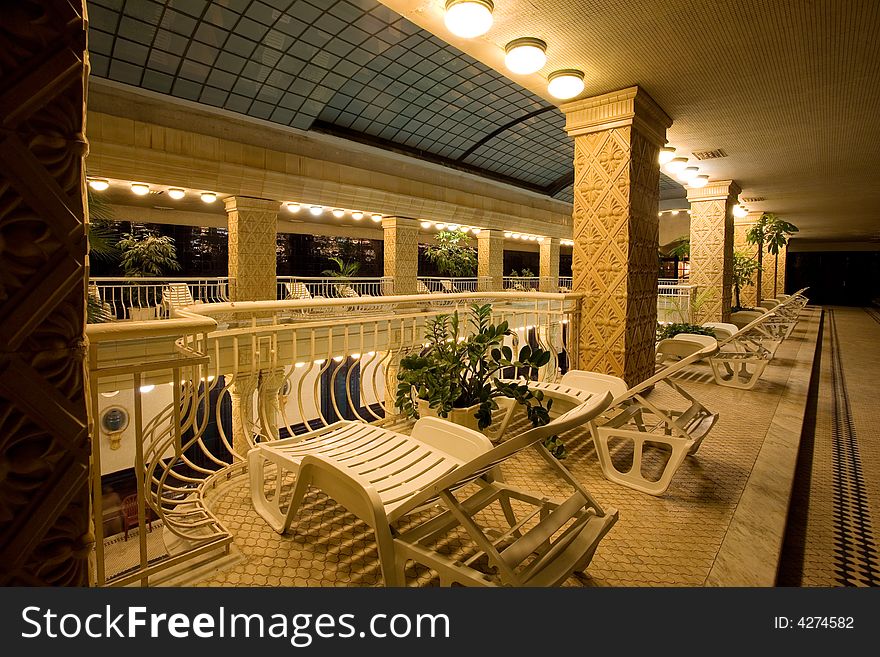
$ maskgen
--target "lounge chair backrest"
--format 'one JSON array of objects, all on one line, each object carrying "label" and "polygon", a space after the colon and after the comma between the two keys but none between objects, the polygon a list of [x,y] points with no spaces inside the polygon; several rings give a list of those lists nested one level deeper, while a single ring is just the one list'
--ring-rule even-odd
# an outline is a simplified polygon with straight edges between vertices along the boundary
[{"label": "lounge chair backrest", "polygon": [[550,437],[587,424],[608,408],[612,398],[611,392],[607,392],[603,395],[597,395],[543,426],[532,428],[478,456],[438,479],[412,498],[402,507],[394,512],[398,516],[435,500],[443,490],[456,490],[488,472],[517,453]]},{"label": "lounge chair backrest", "polygon": [[442,287],[445,292],[449,292],[453,293],[458,291],[457,290],[450,279],[441,279],[440,283]]},{"label": "lounge chair backrest", "polygon": [[292,282],[284,283],[287,290],[287,299],[310,299],[312,296],[305,284],[299,281]]},{"label": "lounge chair backrest", "polygon": [[423,281],[419,280],[417,282],[417,292],[420,294],[430,294],[431,292],[427,286]]},{"label": "lounge chair backrest", "polygon": [[189,287],[186,283],[173,283],[166,286],[163,290],[163,300],[172,307],[176,308],[189,306],[195,303]]},{"label": "lounge chair backrest", "polygon": [[[615,398],[612,402],[613,407],[635,396],[643,393],[661,381],[696,362],[713,355],[719,350],[717,342],[713,345],[706,345],[664,368],[651,377],[631,388],[623,395]],[[681,341],[680,344],[686,345],[686,342]]]},{"label": "lounge chair backrest", "polygon": [[685,341],[697,344],[700,348],[717,344],[716,338],[707,335],[688,333],[680,333],[675,335],[672,339],[679,341]]},{"label": "lounge chair backrest", "polygon": [[740,330],[739,327],[731,323],[717,322],[705,322],[703,326],[714,330],[716,339],[719,343],[723,340],[725,340],[735,334]]},{"label": "lounge chair backrest", "polygon": [[628,388],[625,382],[618,377],[611,375],[581,370],[571,370],[561,377],[559,384],[573,387],[587,392],[593,394],[600,394],[606,392],[610,392],[614,398],[625,394]]}]

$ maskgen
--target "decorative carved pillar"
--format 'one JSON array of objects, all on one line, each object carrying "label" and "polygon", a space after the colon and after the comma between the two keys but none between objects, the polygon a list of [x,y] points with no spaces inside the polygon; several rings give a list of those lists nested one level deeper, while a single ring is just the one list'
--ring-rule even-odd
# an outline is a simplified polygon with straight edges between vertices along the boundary
[{"label": "decorative carved pillar", "polygon": [[390,281],[392,293],[398,295],[417,294],[419,222],[414,219],[401,217],[385,217],[382,221],[382,226],[384,230],[384,275],[386,280]]},{"label": "decorative carved pillar", "polygon": [[503,290],[504,235],[503,231],[483,229],[477,236],[478,248],[478,291],[494,291]]},{"label": "decorative carved pillar", "polygon": [[540,263],[539,276],[540,292],[559,292],[559,266],[560,244],[558,238],[553,238],[545,237],[540,244]]},{"label": "decorative carved pillar", "polygon": [[275,440],[279,439],[278,418],[280,414],[280,393],[285,381],[285,369],[281,367],[270,370],[261,370],[258,384],[259,416],[261,431],[263,436]]},{"label": "decorative carved pillar", "polygon": [[231,301],[275,300],[277,296],[276,285],[276,239],[279,202],[239,196],[225,199],[225,205],[228,218],[228,254]]},{"label": "decorative carved pillar", "polygon": [[90,443],[88,432],[84,333],[87,268],[85,218],[86,194],[83,159],[88,150],[85,135],[85,85],[87,73],[86,22],[83,2],[3,2],[0,32],[0,193],[0,586],[84,586],[89,583],[88,560],[94,538],[90,530],[89,489]]},{"label": "decorative carved pillar", "polygon": [[778,269],[775,268],[777,257],[769,253],[765,250],[763,257],[762,290],[762,299],[774,299],[777,295],[785,292],[785,282],[786,246],[779,249],[778,260]]},{"label": "decorative carved pillar", "polygon": [[690,236],[690,283],[697,286],[698,304],[692,319],[697,325],[707,321],[728,322],[730,318],[732,287],[734,232],[733,208],[741,190],[737,183],[729,181],[712,181],[702,188],[687,188],[688,199],[691,205]]},{"label": "decorative carved pillar", "polygon": [[233,434],[232,439],[233,451],[244,457],[252,446],[252,439],[254,423],[253,409],[254,405],[254,395],[257,389],[258,377],[253,373],[240,373],[235,375],[232,383],[229,387],[231,404]]},{"label": "decorative carved pillar", "polygon": [[575,140],[574,164],[575,170],[573,220],[573,291],[583,294],[578,340],[580,368],[620,376],[631,386],[653,375],[657,312],[659,167],[657,157],[671,119],[643,90],[633,87],[615,92],[566,104],[561,107],[566,116],[566,130]]},{"label": "decorative carved pillar", "polygon": [[[747,254],[754,258],[757,258],[757,249],[756,245],[748,243],[746,239],[746,233],[755,223],[761,216],[762,212],[751,212],[744,218],[734,218],[734,251]],[[752,285],[741,288],[740,293],[740,301],[743,307],[753,307],[757,306],[756,290],[756,274],[752,274]]]}]

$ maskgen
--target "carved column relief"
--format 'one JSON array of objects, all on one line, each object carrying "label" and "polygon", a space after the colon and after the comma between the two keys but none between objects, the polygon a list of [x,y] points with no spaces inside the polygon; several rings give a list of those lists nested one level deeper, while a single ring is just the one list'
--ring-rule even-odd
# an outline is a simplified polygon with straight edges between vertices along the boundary
[{"label": "carved column relief", "polygon": [[278,440],[280,436],[278,419],[280,415],[280,394],[285,381],[285,371],[283,367],[267,370],[261,370],[258,384],[259,416],[262,435],[270,439]]},{"label": "carved column relief", "polygon": [[719,322],[729,322],[732,302],[734,227],[732,211],[741,190],[734,181],[714,181],[701,188],[686,188],[691,206],[690,237],[690,283],[697,286],[698,303],[694,313],[693,322],[700,324],[708,321]]},{"label": "carved column relief", "polygon": [[254,395],[257,390],[258,382],[258,377],[256,373],[240,373],[235,375],[233,382],[229,387],[230,393],[233,435],[232,440],[233,451],[244,457],[252,446],[252,438],[254,430]]},{"label": "carved column relief", "polygon": [[785,292],[785,272],[786,256],[787,250],[785,246],[779,249],[778,260],[778,269],[775,271],[775,265],[777,261],[777,257],[765,251],[763,258],[762,291],[762,299],[772,299]]},{"label": "carved column relief", "polygon": [[568,103],[560,108],[566,113],[566,130],[575,140],[573,228],[573,291],[583,294],[578,340],[578,367],[583,369],[621,376],[631,386],[653,375],[657,311],[657,267],[659,178],[658,154],[671,120],[644,91],[634,87],[601,96]]},{"label": "carved column relief", "polygon": [[[746,233],[754,224],[761,215],[759,211],[758,213],[750,213],[745,218],[739,219],[734,219],[734,250],[741,253],[748,254],[753,258],[757,258],[757,245],[749,244],[746,239]],[[756,275],[752,274],[752,285],[741,288],[740,293],[740,300],[743,307],[754,307],[757,305],[755,284],[756,280]]]},{"label": "carved column relief", "polygon": [[560,246],[558,238],[552,238],[546,237],[540,244],[540,253],[539,277],[540,292],[559,292],[559,259]]},{"label": "carved column relief", "polygon": [[397,217],[385,217],[382,221],[382,226],[384,230],[384,275],[386,279],[391,281],[391,287],[394,295],[417,294],[419,222],[411,218]]},{"label": "carved column relief", "polygon": [[477,235],[478,249],[478,291],[497,291],[503,289],[504,236],[503,231],[484,229]]},{"label": "carved column relief", "polygon": [[277,296],[276,285],[276,246],[278,202],[238,196],[224,199],[228,218],[228,252],[231,301],[275,300]]},{"label": "carved column relief", "polygon": [[88,559],[94,539],[90,529],[89,490],[90,444],[87,419],[84,333],[87,265],[85,227],[85,87],[87,68],[85,11],[82,2],[37,1],[4,3],[0,20],[0,585],[81,586],[89,584]]}]

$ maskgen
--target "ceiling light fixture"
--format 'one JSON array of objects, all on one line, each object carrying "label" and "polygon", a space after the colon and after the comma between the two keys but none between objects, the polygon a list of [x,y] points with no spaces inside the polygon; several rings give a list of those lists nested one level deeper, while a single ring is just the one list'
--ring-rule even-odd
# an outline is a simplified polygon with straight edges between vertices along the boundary
[{"label": "ceiling light fixture", "polygon": [[212,203],[216,201],[217,197],[216,193],[210,192],[203,192],[201,195],[201,200],[206,203]]},{"label": "ceiling light fixture", "polygon": [[491,0],[447,0],[444,22],[448,30],[455,35],[464,38],[473,38],[485,34],[492,27],[494,6]]},{"label": "ceiling light fixture", "polygon": [[91,179],[88,184],[93,190],[98,191],[102,191],[106,190],[109,186],[109,182],[105,179]]},{"label": "ceiling light fixture", "polygon": [[149,185],[141,183],[131,183],[131,191],[135,194],[141,196],[147,195],[150,191]]},{"label": "ceiling light fixture", "polygon": [[309,209],[310,214],[314,216],[318,216],[322,214],[323,212],[323,207],[321,206],[311,206]]},{"label": "ceiling light fixture", "polygon": [[584,80],[584,73],[575,69],[562,69],[550,73],[548,77],[548,91],[553,97],[564,100],[573,98],[582,93],[585,87]]},{"label": "ceiling light fixture", "polygon": [[507,238],[511,238],[512,236],[512,232],[508,231],[504,232],[504,237]]},{"label": "ceiling light fixture", "polygon": [[169,197],[175,200],[179,200],[185,197],[186,193],[184,189],[180,188],[169,188],[168,193]]},{"label": "ceiling light fixture", "polygon": [[426,230],[431,228],[433,225],[433,223],[429,221],[422,221],[420,225],[421,225],[421,228]]},{"label": "ceiling light fixture", "polygon": [[660,166],[664,165],[674,158],[676,150],[674,147],[669,146],[665,146],[660,149],[658,159]]},{"label": "ceiling light fixture", "polygon": [[514,239],[518,239],[520,238],[520,234],[518,233],[511,233],[511,237]]},{"label": "ceiling light fixture", "polygon": [[341,209],[333,209],[332,212],[333,216],[337,218],[341,218],[345,215],[345,211]]},{"label": "ceiling light fixture", "polygon": [[155,385],[144,385],[139,388],[140,393],[144,393],[145,394],[150,392],[155,389]]},{"label": "ceiling light fixture", "polygon": [[300,212],[302,206],[298,203],[288,202],[286,205],[287,210],[291,213],[296,213]]},{"label": "ceiling light fixture", "polygon": [[681,157],[673,157],[670,161],[666,163],[665,167],[667,172],[675,174],[682,170],[686,167],[689,158]]},{"label": "ceiling light fixture", "polygon": [[472,234],[477,235],[478,235],[481,233],[481,229],[476,227],[473,227],[471,230]]},{"label": "ceiling light fixture", "polygon": [[700,188],[704,187],[708,184],[709,180],[709,176],[704,174],[693,177],[688,183],[689,187],[696,188]]},{"label": "ceiling light fixture", "polygon": [[382,215],[378,213],[375,213],[371,215],[372,222],[373,221],[377,223],[382,221]]},{"label": "ceiling light fixture", "polygon": [[546,51],[547,45],[543,40],[531,37],[523,37],[510,41],[505,47],[505,64],[510,71],[516,74],[533,74],[543,68],[547,61]]},{"label": "ceiling light fixture", "polygon": [[363,212],[359,211],[355,211],[351,213],[351,215],[352,219],[357,220],[361,220],[363,217]]},{"label": "ceiling light fixture", "polygon": [[743,218],[747,216],[748,212],[747,208],[739,204],[738,204],[733,207],[733,215],[738,218]]},{"label": "ceiling light fixture", "polygon": [[435,227],[439,230],[444,230],[446,226],[446,224],[442,223],[437,223]]},{"label": "ceiling light fixture", "polygon": [[463,233],[468,233],[470,230],[470,228],[471,227],[462,225],[462,226],[459,227],[459,231]]},{"label": "ceiling light fixture", "polygon": [[676,176],[679,181],[686,183],[697,175],[699,171],[698,167],[686,167],[679,171]]}]

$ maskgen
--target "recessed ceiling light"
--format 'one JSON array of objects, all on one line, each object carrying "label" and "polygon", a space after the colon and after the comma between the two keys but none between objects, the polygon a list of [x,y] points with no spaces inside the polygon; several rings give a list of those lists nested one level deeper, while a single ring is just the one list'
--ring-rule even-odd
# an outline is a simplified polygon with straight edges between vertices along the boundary
[{"label": "recessed ceiling light", "polygon": [[679,210],[671,210],[670,213],[671,215],[676,216],[679,214]]},{"label": "recessed ceiling light", "polygon": [[709,180],[709,176],[704,174],[695,176],[688,183],[690,187],[695,188],[700,188],[704,187],[708,184]]},{"label": "recessed ceiling light", "polygon": [[429,221],[422,221],[420,225],[422,229],[430,229],[433,225],[433,223]]},{"label": "recessed ceiling light", "polygon": [[509,231],[505,231],[507,232],[504,232],[504,237],[507,238],[511,238],[513,234],[513,233]]},{"label": "recessed ceiling light", "polygon": [[352,219],[357,220],[361,220],[363,217],[363,212],[359,211],[353,211],[351,215]]},{"label": "recessed ceiling light", "polygon": [[748,212],[747,208],[738,204],[734,206],[733,211],[734,216],[738,218],[743,218],[747,216]]},{"label": "recessed ceiling light", "polygon": [[481,233],[481,229],[476,227],[475,227],[471,229],[471,231],[474,235],[478,235]]},{"label": "recessed ceiling light", "polygon": [[169,197],[175,200],[179,200],[185,197],[185,190],[178,188],[169,188],[168,193]]},{"label": "recessed ceiling light", "polygon": [[288,202],[286,205],[287,210],[291,213],[296,213],[300,212],[302,206],[298,203]]},{"label": "recessed ceiling light", "polygon": [[336,218],[341,218],[345,215],[345,211],[341,209],[335,209],[333,210],[332,211],[332,215]]},{"label": "recessed ceiling light", "polygon": [[88,184],[93,190],[98,191],[102,191],[106,190],[109,186],[109,181],[102,179],[91,179]]},{"label": "recessed ceiling light", "polygon": [[371,217],[372,221],[377,222],[375,223],[381,222],[383,217],[380,213],[375,213],[371,215]]},{"label": "recessed ceiling light", "polygon": [[511,237],[514,239],[518,239],[520,236],[520,234],[518,233],[511,233]]},{"label": "recessed ceiling light", "polygon": [[135,194],[141,196],[149,194],[150,189],[149,185],[141,183],[131,183],[131,191]]},{"label": "recessed ceiling light", "polygon": [[665,167],[667,172],[672,173],[676,173],[680,171],[686,167],[689,158],[681,157],[675,157],[666,163]]},{"label": "recessed ceiling light", "polygon": [[216,201],[217,197],[216,193],[210,192],[203,192],[201,195],[201,200],[206,203],[212,203]]},{"label": "recessed ceiling light", "polygon": [[676,148],[669,146],[665,146],[660,149],[658,159],[661,166],[667,163],[675,157]]},{"label": "recessed ceiling light", "polygon": [[459,231],[465,233],[469,232],[471,227],[462,225],[462,226],[459,227]]},{"label": "recessed ceiling light", "polygon": [[698,174],[699,170],[697,167],[685,167],[676,174],[677,179],[682,182],[687,182],[693,178]]},{"label": "recessed ceiling light", "polygon": [[312,206],[309,208],[309,212],[314,216],[318,216],[322,214],[323,212],[323,207],[321,206]]},{"label": "recessed ceiling light", "polygon": [[548,91],[553,97],[564,100],[576,97],[585,89],[584,78],[584,73],[578,70],[572,69],[564,69],[552,72],[548,77]]},{"label": "recessed ceiling light", "polygon": [[464,38],[473,38],[485,34],[491,28],[493,21],[492,13],[494,6],[491,0],[447,0],[444,21],[447,28],[455,35]]},{"label": "recessed ceiling light", "polygon": [[546,51],[547,45],[544,41],[531,37],[522,37],[509,42],[505,47],[505,64],[510,71],[516,74],[533,74],[543,68],[547,61]]},{"label": "recessed ceiling light", "polygon": [[155,389],[155,385],[144,385],[139,388],[140,393],[148,393]]},{"label": "recessed ceiling light", "polygon": [[446,224],[442,223],[438,223],[437,222],[436,227],[439,230],[443,230],[446,228]]}]

